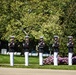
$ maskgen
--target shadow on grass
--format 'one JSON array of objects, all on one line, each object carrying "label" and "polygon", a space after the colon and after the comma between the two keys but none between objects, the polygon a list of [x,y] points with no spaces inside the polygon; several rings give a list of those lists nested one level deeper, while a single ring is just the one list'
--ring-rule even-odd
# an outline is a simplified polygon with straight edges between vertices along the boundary
[{"label": "shadow on grass", "polygon": [[25,66],[24,64],[14,64],[14,66],[10,66],[10,64],[0,64],[0,68],[1,67],[14,68],[26,68],[39,69],[51,69],[64,70],[76,70],[76,65],[69,66],[67,65],[60,65],[56,66],[52,65],[45,65],[41,66],[37,64],[29,64],[29,66]]}]

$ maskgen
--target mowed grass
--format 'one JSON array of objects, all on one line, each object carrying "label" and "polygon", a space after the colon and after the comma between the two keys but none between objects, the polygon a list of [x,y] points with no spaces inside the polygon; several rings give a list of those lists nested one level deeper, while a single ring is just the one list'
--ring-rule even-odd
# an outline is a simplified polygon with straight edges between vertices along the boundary
[{"label": "mowed grass", "polygon": [[[76,70],[76,65],[69,66],[67,65],[60,65],[56,66],[52,65],[46,65],[40,66],[39,63],[39,59],[36,55],[36,57],[33,56],[29,57],[29,66],[26,66],[24,65],[25,61],[24,63],[25,59],[24,61],[24,56],[14,56],[14,66],[11,68],[28,68],[41,69],[54,69],[67,70]],[[10,64],[10,56],[8,55],[0,55],[0,67],[11,67]]]},{"label": "mowed grass", "polygon": [[[10,55],[0,55],[0,64],[10,64]],[[25,58],[26,57],[22,56],[17,55],[19,56],[15,55],[14,58],[14,64],[24,64],[25,62]],[[29,57],[29,63],[32,64],[38,64],[38,60],[39,61],[38,57],[36,57],[32,56],[34,57]]]}]

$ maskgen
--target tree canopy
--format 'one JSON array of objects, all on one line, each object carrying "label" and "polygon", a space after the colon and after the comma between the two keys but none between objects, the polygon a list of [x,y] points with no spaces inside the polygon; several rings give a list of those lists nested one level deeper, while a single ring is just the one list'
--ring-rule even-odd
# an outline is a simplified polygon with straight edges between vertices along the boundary
[{"label": "tree canopy", "polygon": [[66,42],[66,38],[64,42],[63,39],[64,38],[65,38],[69,35],[73,35],[75,40],[76,28],[76,17],[75,19],[76,15],[76,0],[0,0],[0,39],[4,39],[9,40],[9,37],[12,35],[16,36],[16,39],[20,41],[22,41],[23,40],[25,35],[26,35],[25,32],[29,34],[30,38],[39,39],[40,36],[44,36],[45,41],[50,44],[52,43],[52,39],[54,35],[58,35],[61,39],[60,41],[63,41],[60,43],[64,44],[62,43]]}]

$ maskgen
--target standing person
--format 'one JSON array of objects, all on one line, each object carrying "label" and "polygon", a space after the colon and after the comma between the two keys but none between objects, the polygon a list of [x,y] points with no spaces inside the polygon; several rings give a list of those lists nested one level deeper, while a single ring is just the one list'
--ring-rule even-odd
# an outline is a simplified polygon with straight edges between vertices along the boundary
[{"label": "standing person", "polygon": [[68,49],[68,65],[72,65],[72,61],[73,49],[74,45],[73,41],[73,37],[72,36],[68,36],[68,41],[67,45]]},{"label": "standing person", "polygon": [[54,65],[57,66],[58,64],[58,58],[59,46],[59,41],[58,43],[59,37],[58,36],[54,36],[54,42],[52,46],[53,46],[54,50]]},{"label": "standing person", "polygon": [[29,36],[25,36],[25,41],[23,42],[23,46],[25,58],[25,66],[28,66],[29,64],[28,60],[29,52]]},{"label": "standing person", "polygon": [[10,41],[8,45],[9,46],[10,58],[10,66],[14,66],[14,50],[15,44],[14,40],[15,36],[11,36],[10,39]]},{"label": "standing person", "polygon": [[45,43],[42,35],[40,38],[40,40],[38,44],[39,56],[39,65],[43,65],[43,53],[45,45]]}]

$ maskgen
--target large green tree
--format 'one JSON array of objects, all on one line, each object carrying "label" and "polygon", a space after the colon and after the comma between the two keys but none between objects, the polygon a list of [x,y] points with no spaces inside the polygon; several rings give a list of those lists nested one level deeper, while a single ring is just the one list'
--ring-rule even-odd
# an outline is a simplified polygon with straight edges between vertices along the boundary
[{"label": "large green tree", "polygon": [[76,30],[75,32],[76,28],[76,17],[75,19],[76,15],[76,0],[70,0],[70,2],[68,2],[63,10],[64,11],[64,15],[62,16],[63,18],[63,26],[65,27],[64,34],[67,35],[71,35],[76,36],[75,33],[76,35]]},{"label": "large green tree", "polygon": [[0,38],[3,39],[9,40],[9,37],[12,35],[16,36],[16,40],[17,38],[19,41],[23,41],[21,40],[25,38],[24,37],[27,33],[31,38],[32,39],[39,39],[40,36],[44,36],[45,41],[49,44],[53,43],[52,42],[52,39],[54,35],[59,35],[60,39],[60,42],[62,50],[61,51],[64,52],[63,50],[66,50],[66,44],[64,43],[67,43],[67,36],[69,35],[73,35],[75,38],[76,30],[75,32],[76,28],[76,17],[75,19],[76,15],[76,0],[0,0]]},{"label": "large green tree", "polygon": [[[52,37],[54,34],[52,33],[55,33],[56,34],[58,30],[59,29],[54,28],[57,27],[59,27],[59,23],[58,20],[59,22],[59,17],[61,14],[62,13],[63,13],[61,9],[60,4],[63,3],[59,0],[55,1],[57,0],[10,0],[10,1],[8,0],[8,4],[6,1],[6,0],[3,1],[9,6],[5,7],[10,10],[6,13],[8,13],[8,16],[7,14],[5,15],[9,17],[9,21],[6,22],[8,23],[3,22],[5,23],[3,24],[7,24],[6,31],[4,34],[3,38],[4,38],[8,39],[10,36],[11,35],[15,35],[18,40],[20,40],[26,35],[21,31],[23,30],[27,32],[27,34],[28,32],[31,38],[32,36],[36,38],[34,39],[38,39],[40,35],[43,35],[44,33],[45,32],[42,32],[46,29],[44,25],[45,23],[47,27],[48,26],[48,22],[50,22],[48,29],[51,31],[48,31],[48,33],[53,32],[51,33]],[[53,27],[54,31],[51,29],[51,25],[57,25]],[[46,31],[45,34],[47,34],[47,35],[44,36],[46,37],[51,35],[46,33]],[[37,35],[37,37],[34,36]],[[40,32],[41,34],[38,33]],[[61,32],[62,34],[62,31]],[[50,40],[50,37],[49,38]]]}]

